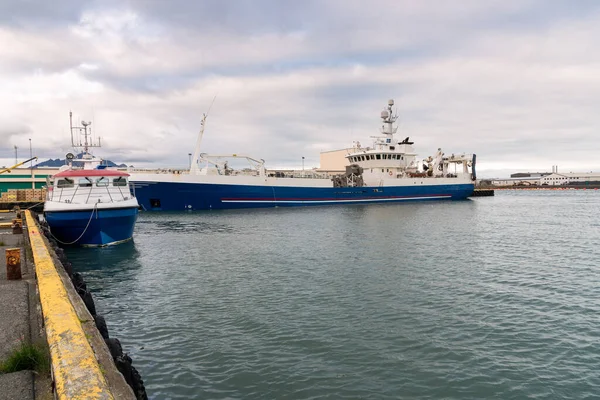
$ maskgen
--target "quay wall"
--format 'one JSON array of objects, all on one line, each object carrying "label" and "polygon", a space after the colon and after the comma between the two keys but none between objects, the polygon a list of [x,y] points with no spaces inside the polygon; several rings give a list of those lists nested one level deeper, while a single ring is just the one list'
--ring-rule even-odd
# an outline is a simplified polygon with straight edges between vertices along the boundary
[{"label": "quay wall", "polygon": [[600,185],[551,185],[543,186],[539,185],[525,186],[516,186],[511,185],[507,186],[486,186],[485,189],[502,190],[598,190],[600,187]]},{"label": "quay wall", "polygon": [[40,225],[32,212],[25,211],[26,228],[34,263],[45,330],[51,357],[51,367],[54,383],[56,398],[60,400],[77,398],[96,399],[147,399],[143,382],[131,364],[131,360],[127,354],[123,354],[119,341],[109,337],[104,319],[96,313],[93,300],[80,275],[73,274],[70,263],[66,259],[62,250],[45,237],[46,228]]}]

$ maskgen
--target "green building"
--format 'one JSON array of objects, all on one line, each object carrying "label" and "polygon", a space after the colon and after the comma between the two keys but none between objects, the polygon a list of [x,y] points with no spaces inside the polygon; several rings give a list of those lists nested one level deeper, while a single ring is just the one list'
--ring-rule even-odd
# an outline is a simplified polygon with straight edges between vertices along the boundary
[{"label": "green building", "polygon": [[58,168],[36,168],[32,169],[26,168],[16,168],[11,171],[0,174],[0,193],[6,192],[10,189],[40,189],[47,186],[46,179],[59,172]]}]

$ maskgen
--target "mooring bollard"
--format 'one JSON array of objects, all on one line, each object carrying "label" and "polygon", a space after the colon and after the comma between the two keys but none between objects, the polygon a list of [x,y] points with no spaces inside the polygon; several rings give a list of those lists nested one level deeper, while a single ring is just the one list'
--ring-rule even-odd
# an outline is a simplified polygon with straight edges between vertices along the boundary
[{"label": "mooring bollard", "polygon": [[19,280],[22,278],[21,265],[21,259],[20,248],[10,248],[5,250],[6,258],[7,280]]},{"label": "mooring bollard", "polygon": [[22,220],[20,219],[13,219],[12,224],[12,233],[15,234],[21,234],[23,233],[22,226]]}]

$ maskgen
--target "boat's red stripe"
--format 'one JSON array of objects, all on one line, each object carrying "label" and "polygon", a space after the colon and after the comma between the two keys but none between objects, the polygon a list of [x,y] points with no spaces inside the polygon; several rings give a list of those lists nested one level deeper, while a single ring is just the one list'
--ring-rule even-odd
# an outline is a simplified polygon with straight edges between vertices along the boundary
[{"label": "boat's red stripe", "polygon": [[425,197],[443,197],[452,196],[449,194],[433,194],[429,195],[422,195],[400,196],[379,196],[375,197],[371,196],[367,197],[345,198],[282,198],[278,197],[262,198],[221,198],[221,201],[233,201],[231,200],[240,201],[323,201],[346,200],[368,200],[404,198]]},{"label": "boat's red stripe", "polygon": [[54,178],[63,177],[75,177],[98,176],[104,176],[108,177],[121,176],[129,176],[128,173],[116,170],[104,169],[98,169],[100,170],[93,169],[87,170],[84,169],[80,170],[68,170],[62,171],[58,173],[53,176]]}]

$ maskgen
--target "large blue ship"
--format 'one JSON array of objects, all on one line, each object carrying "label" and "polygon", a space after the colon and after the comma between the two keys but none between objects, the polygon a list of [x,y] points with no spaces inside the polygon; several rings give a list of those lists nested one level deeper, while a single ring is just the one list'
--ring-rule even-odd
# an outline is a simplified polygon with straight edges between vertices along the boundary
[{"label": "large blue ship", "polygon": [[[130,172],[135,194],[142,209],[149,211],[207,210],[218,209],[305,206],[347,204],[465,199],[472,194],[476,177],[475,170],[476,155],[446,155],[439,148],[435,155],[419,161],[409,138],[399,141],[394,138],[398,130],[394,125],[398,117],[393,110],[394,101],[390,100],[387,107],[381,112],[382,126],[379,135],[375,136],[372,147],[362,147],[358,141],[345,157],[347,161],[346,172],[334,175],[304,174],[289,175],[267,170],[264,161],[244,155],[210,155],[199,152],[207,116],[203,116],[201,127],[189,172]],[[230,166],[241,160],[248,162],[248,167],[235,169]]]}]

